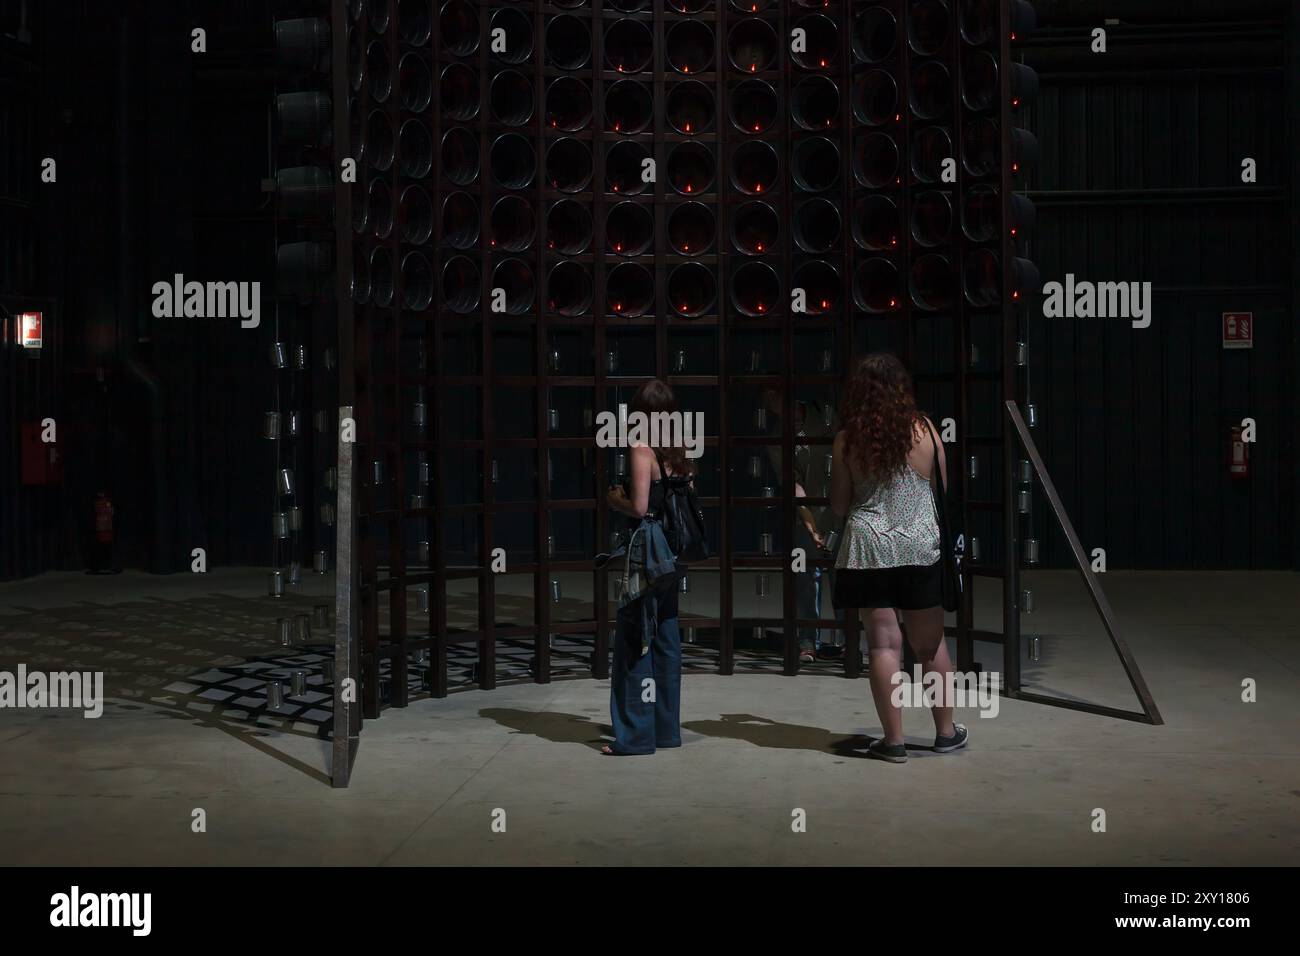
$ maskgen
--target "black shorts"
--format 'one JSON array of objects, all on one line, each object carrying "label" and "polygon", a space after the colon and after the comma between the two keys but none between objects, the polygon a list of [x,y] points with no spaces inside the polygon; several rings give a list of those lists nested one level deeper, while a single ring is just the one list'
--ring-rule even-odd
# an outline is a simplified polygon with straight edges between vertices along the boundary
[{"label": "black shorts", "polygon": [[914,565],[876,569],[837,569],[834,577],[833,604],[836,610],[891,607],[903,610],[920,610],[942,605],[942,573],[941,560],[929,566]]}]

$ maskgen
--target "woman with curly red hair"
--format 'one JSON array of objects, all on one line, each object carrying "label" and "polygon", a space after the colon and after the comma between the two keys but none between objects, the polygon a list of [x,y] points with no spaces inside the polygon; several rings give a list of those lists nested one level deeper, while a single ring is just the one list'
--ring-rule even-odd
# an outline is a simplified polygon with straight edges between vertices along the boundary
[{"label": "woman with curly red hair", "polygon": [[[952,667],[944,640],[939,528],[931,485],[936,457],[946,484],[946,458],[931,421],[916,408],[910,375],[894,355],[874,352],[859,361],[847,386],[841,409],[843,428],[834,438],[830,496],[832,511],[846,519],[837,561],[833,601],[836,609],[853,608],[859,611],[868,637],[870,686],[884,736],[870,745],[869,756],[900,763],[907,760],[900,709],[892,700],[903,645],[898,614],[901,610],[909,641],[926,673],[936,672],[946,688]],[[953,722],[953,708],[949,705],[931,709],[936,729],[935,752],[948,753],[966,745],[967,728]]]}]

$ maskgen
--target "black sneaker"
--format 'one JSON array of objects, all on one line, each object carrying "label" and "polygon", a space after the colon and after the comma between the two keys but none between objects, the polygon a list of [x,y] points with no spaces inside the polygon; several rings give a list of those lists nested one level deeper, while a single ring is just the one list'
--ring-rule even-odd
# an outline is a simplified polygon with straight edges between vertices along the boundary
[{"label": "black sneaker", "polygon": [[886,744],[882,738],[870,744],[868,748],[868,757],[883,760],[894,763],[904,763],[908,760],[905,744]]},{"label": "black sneaker", "polygon": [[958,723],[954,725],[954,733],[949,736],[936,736],[935,743],[933,749],[934,753],[949,753],[964,748],[967,743],[969,734],[965,725]]}]

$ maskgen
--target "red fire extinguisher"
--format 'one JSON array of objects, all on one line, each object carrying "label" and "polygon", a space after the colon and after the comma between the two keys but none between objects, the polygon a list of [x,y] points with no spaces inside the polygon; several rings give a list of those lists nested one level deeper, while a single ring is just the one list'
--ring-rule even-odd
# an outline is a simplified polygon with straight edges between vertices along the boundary
[{"label": "red fire extinguisher", "polygon": [[1235,479],[1244,479],[1249,477],[1249,452],[1247,443],[1243,440],[1242,435],[1243,430],[1241,426],[1237,425],[1231,427],[1231,437],[1229,471],[1231,477]]},{"label": "red fire extinguisher", "polygon": [[109,573],[112,569],[112,548],[114,533],[113,524],[114,508],[106,491],[99,491],[94,504],[94,515],[95,537],[93,549],[94,558],[92,572]]}]

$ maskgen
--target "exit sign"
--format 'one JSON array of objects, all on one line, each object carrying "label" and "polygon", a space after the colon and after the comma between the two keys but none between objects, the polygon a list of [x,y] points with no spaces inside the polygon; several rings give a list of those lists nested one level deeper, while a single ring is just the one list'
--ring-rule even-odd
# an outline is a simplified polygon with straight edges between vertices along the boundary
[{"label": "exit sign", "polygon": [[43,344],[43,314],[39,312],[26,312],[18,314],[19,337],[21,346],[26,349],[41,349]]},{"label": "exit sign", "polygon": [[1226,349],[1253,349],[1253,312],[1224,312],[1222,316],[1222,346]]}]

